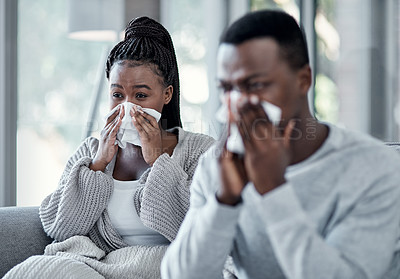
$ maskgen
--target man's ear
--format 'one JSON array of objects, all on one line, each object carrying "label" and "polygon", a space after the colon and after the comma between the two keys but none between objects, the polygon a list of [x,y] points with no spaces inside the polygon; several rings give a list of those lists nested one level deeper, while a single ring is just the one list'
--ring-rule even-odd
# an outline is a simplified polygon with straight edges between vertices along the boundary
[{"label": "man's ear", "polygon": [[167,104],[171,101],[173,94],[173,87],[174,86],[170,85],[168,87],[164,89],[164,102],[165,106]]},{"label": "man's ear", "polygon": [[299,87],[302,95],[307,96],[308,91],[312,83],[312,72],[310,67],[308,64],[304,66],[298,71],[298,77]]}]

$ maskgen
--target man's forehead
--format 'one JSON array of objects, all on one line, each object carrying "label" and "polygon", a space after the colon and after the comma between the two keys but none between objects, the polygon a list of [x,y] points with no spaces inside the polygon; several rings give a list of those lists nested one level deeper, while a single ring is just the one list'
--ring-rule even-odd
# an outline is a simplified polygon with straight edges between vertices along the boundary
[{"label": "man's forehead", "polygon": [[273,39],[267,38],[258,38],[249,40],[237,45],[225,43],[221,44],[218,50],[217,69],[219,79],[229,79],[248,74],[255,71],[257,72],[261,71],[264,72],[270,70],[280,62],[279,51],[278,45]]},{"label": "man's forehead", "polygon": [[254,55],[258,55],[264,52],[268,52],[272,54],[278,54],[279,46],[277,42],[273,39],[269,37],[259,37],[261,38],[256,38],[245,41],[239,44],[223,43],[219,46],[218,54],[227,55],[235,55],[246,56],[246,57]]}]

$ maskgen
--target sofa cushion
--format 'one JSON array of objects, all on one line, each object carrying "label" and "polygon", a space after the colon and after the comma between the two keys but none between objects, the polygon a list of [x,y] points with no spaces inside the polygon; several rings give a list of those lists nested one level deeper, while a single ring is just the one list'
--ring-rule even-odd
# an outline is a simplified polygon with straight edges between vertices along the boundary
[{"label": "sofa cushion", "polygon": [[400,152],[400,142],[386,142],[385,144],[389,147],[390,147]]},{"label": "sofa cushion", "polygon": [[44,253],[44,249],[46,245],[52,242],[52,239],[45,234],[40,221],[38,211],[38,207],[0,207],[0,218],[1,222],[0,231],[0,237],[1,241],[0,246],[0,253],[1,257],[0,266],[0,279],[10,269],[17,264],[23,261],[27,258],[33,255],[39,255]]}]

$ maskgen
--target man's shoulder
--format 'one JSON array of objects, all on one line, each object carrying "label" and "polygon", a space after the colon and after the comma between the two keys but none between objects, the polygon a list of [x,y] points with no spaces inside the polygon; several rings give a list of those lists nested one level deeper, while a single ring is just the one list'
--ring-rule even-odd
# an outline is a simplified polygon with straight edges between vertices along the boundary
[{"label": "man's shoulder", "polygon": [[344,128],[341,128],[331,125],[330,128],[335,134],[335,149],[344,159],[358,163],[361,167],[362,165],[367,166],[372,169],[374,168],[381,169],[392,169],[397,171],[400,170],[400,150],[396,150],[393,146],[388,145],[384,142],[367,134],[361,132],[349,130]]},{"label": "man's shoulder", "polygon": [[333,144],[337,150],[355,150],[361,152],[374,153],[378,153],[395,154],[397,153],[393,152],[394,148],[391,148],[382,141],[365,133],[359,131],[351,130],[330,124],[329,127],[330,131],[333,135],[333,138],[331,140]]}]

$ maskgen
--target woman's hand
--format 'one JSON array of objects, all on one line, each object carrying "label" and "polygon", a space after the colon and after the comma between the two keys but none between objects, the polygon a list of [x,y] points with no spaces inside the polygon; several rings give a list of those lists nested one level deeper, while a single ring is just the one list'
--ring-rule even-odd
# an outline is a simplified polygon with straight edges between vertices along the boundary
[{"label": "woman's hand", "polygon": [[287,167],[290,163],[291,156],[290,149],[290,139],[295,124],[294,120],[289,121],[288,125],[282,131],[270,122],[263,108],[259,102],[257,97],[253,96],[251,98],[252,102],[244,102],[238,107],[238,112],[240,119],[237,123],[245,148],[244,165],[249,181],[253,182],[256,189],[260,194],[264,194],[272,190],[286,182],[284,175]]},{"label": "woman's hand", "polygon": [[143,157],[146,163],[151,166],[162,153],[163,155],[162,137],[160,128],[156,119],[142,110],[138,109],[134,106],[130,112],[132,117],[132,122],[139,134],[142,146],[142,151]]},{"label": "woman's hand", "polygon": [[101,132],[100,136],[99,147],[98,151],[95,157],[89,167],[92,170],[96,171],[101,170],[99,171],[104,171],[106,167],[111,161],[118,149],[118,145],[115,144],[118,131],[122,123],[122,119],[124,114],[124,107],[119,105],[119,108],[111,115],[107,119],[106,125]]}]

